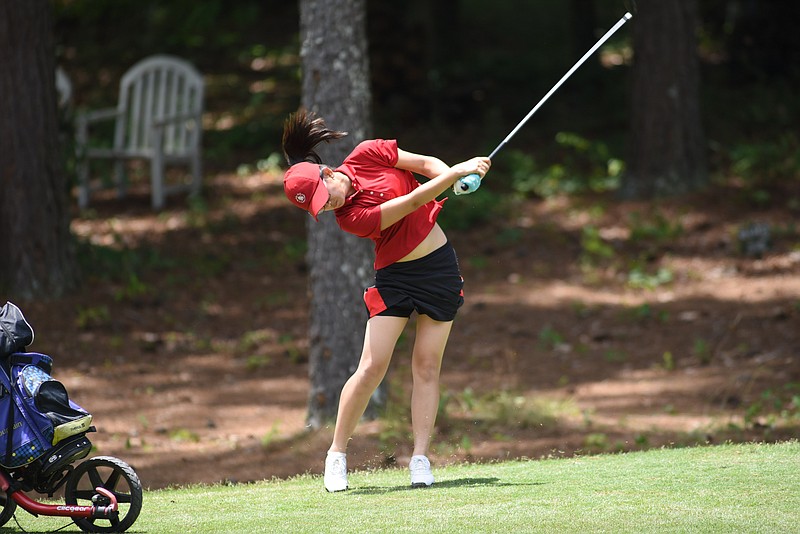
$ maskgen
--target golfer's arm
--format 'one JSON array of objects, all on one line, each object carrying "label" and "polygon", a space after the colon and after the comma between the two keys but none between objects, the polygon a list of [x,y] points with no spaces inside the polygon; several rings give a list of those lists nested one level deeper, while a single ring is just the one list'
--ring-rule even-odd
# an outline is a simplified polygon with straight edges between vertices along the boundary
[{"label": "golfer's arm", "polygon": [[438,176],[448,170],[449,166],[439,159],[431,156],[417,154],[398,149],[398,159],[395,167],[415,173],[426,177],[430,179]]},{"label": "golfer's arm", "polygon": [[445,170],[437,176],[426,182],[407,194],[390,200],[381,205],[381,230],[385,229],[432,200],[450,187],[461,175],[453,169],[445,165]]}]

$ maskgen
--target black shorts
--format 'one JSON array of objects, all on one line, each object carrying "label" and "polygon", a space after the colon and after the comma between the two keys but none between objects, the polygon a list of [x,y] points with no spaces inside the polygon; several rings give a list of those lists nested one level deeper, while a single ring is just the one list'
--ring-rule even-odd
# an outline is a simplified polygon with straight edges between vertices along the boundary
[{"label": "black shorts", "polygon": [[458,309],[463,303],[463,279],[461,275],[455,250],[449,242],[425,257],[405,262],[397,262],[377,271],[375,277],[375,285],[365,289],[364,298],[370,317],[383,316],[410,317],[413,311],[439,321],[453,321]]}]

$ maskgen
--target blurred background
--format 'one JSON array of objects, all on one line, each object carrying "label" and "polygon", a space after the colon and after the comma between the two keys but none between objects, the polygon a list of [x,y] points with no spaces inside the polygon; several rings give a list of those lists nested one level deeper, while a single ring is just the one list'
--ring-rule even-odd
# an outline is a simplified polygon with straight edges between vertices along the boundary
[{"label": "blurred background", "polygon": [[[367,25],[375,136],[396,137],[409,150],[440,154],[449,161],[489,152],[606,29],[629,7],[624,2],[603,0],[544,0],[535,2],[450,0],[432,3],[424,0],[367,3]],[[300,104],[299,14],[297,2],[200,0],[190,2],[58,0],[54,2],[58,63],[73,81],[75,108],[95,108],[114,105],[120,76],[137,60],[154,53],[170,53],[189,59],[206,77],[208,94],[204,128],[205,161],[209,170],[228,170],[257,163],[279,152],[281,121]],[[798,169],[798,100],[795,93],[800,69],[800,39],[791,26],[800,7],[775,0],[700,0],[699,43],[702,118],[713,157],[712,170],[719,180],[735,176],[749,181],[792,179]],[[615,36],[604,50],[605,69],[596,61],[587,62],[537,114],[502,158],[512,158],[515,151],[534,161],[541,174],[555,163],[604,165],[610,158],[624,159],[630,112],[631,27]],[[607,161],[591,161],[599,150]],[[578,186],[562,181],[561,188]]]}]

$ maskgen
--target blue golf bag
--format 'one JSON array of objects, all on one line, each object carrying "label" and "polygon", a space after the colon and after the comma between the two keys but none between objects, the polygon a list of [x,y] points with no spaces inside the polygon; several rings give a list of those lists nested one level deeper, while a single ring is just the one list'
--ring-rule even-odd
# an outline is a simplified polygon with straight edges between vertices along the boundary
[{"label": "blue golf bag", "polygon": [[91,414],[70,400],[65,386],[50,375],[53,361],[48,355],[23,351],[33,341],[33,331],[18,308],[13,303],[6,303],[0,310],[0,466],[10,471],[22,470],[29,486],[43,493],[49,493],[58,487],[70,470],[69,464],[88,455],[92,445],[84,435],[93,430]]}]

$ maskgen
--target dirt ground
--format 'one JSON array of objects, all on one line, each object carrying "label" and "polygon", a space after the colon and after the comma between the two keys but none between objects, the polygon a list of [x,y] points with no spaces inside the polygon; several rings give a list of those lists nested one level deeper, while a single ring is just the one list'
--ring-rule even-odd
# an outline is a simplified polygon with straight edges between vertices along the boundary
[{"label": "dirt ground", "polygon": [[[447,231],[458,252],[466,282],[466,302],[453,329],[442,372],[443,407],[432,449],[433,465],[467,461],[555,457],[656,447],[797,437],[800,424],[800,243],[788,197],[798,192],[778,192],[770,208],[752,208],[739,190],[729,186],[695,196],[648,204],[614,202],[609,198],[531,200],[514,204],[493,222],[470,232]],[[98,432],[90,436],[99,454],[118,456],[134,466],[145,487],[256,480],[320,472],[332,431],[306,429],[308,299],[303,255],[304,215],[286,203],[276,176],[259,174],[250,176],[219,176],[207,182],[205,206],[188,208],[184,198],[172,197],[163,213],[152,213],[145,194],[135,189],[125,201],[102,195],[87,213],[76,215],[72,230],[85,241],[129,252],[105,255],[81,250],[100,269],[76,295],[47,302],[18,302],[38,334],[32,349],[55,357],[54,376],[66,384],[72,398],[93,413]],[[356,469],[405,464],[411,451],[408,419],[409,349],[413,332],[410,328],[395,356],[389,378],[392,403],[386,419],[360,425],[347,460]],[[753,221],[770,225],[771,246],[762,258],[742,255],[737,231]],[[145,263],[144,276],[119,275]],[[459,199],[451,199],[446,209],[458,209]]]}]

